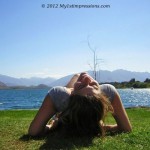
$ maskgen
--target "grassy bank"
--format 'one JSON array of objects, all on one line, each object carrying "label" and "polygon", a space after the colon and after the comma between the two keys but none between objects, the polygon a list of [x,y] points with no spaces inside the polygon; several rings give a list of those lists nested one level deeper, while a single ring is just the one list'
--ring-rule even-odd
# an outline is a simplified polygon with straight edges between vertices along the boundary
[{"label": "grassy bank", "polygon": [[[79,139],[73,138],[65,139],[61,138],[57,138],[50,136],[41,138],[33,139],[27,135],[27,130],[30,123],[37,111],[35,110],[18,110],[4,111],[0,111],[0,149],[3,150],[19,150],[50,149],[77,149],[102,150],[100,149],[109,150],[141,150],[139,149],[148,150],[150,147],[150,108],[134,108],[130,109],[127,109],[127,112],[131,121],[133,127],[133,131],[131,133],[127,134],[123,134],[113,135],[114,136],[107,135],[104,139],[96,138],[92,139],[88,138],[77,138]],[[109,116],[108,117],[107,122],[112,123],[114,122],[113,118]]]}]

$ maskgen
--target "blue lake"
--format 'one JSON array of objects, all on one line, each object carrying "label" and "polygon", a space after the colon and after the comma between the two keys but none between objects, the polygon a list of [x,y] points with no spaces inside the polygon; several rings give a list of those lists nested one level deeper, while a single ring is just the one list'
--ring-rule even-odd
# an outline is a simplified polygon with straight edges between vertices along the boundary
[{"label": "blue lake", "polygon": [[[49,89],[15,89],[10,90],[0,90],[0,110],[19,109],[38,109],[41,105],[43,100]],[[146,106],[150,107],[150,89],[118,89],[118,91],[120,94],[123,104],[126,108],[131,107]]]}]

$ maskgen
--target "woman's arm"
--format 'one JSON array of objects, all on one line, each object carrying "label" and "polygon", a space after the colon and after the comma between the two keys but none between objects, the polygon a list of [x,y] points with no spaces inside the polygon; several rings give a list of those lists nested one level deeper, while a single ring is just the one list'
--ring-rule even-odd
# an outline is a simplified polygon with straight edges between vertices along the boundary
[{"label": "woman's arm", "polygon": [[116,90],[114,97],[114,98],[111,104],[112,104],[113,110],[114,110],[112,114],[115,120],[116,120],[116,124],[112,125],[104,125],[104,129],[107,131],[114,132],[131,132],[132,128],[132,127],[127,114],[125,109],[123,105],[120,97],[118,92]]},{"label": "woman's arm", "polygon": [[38,112],[35,117],[31,123],[28,131],[29,135],[33,136],[37,136],[45,134],[49,129],[49,126],[46,126],[46,125],[49,120],[56,112],[56,110],[52,101],[49,95],[47,95],[44,100],[41,107],[40,108]]},{"label": "woman's arm", "polygon": [[74,84],[78,79],[80,75],[81,74],[75,74],[71,79],[66,86],[68,88],[73,88],[74,86]]},{"label": "woman's arm", "polygon": [[112,102],[112,106],[114,110],[113,114],[112,114],[114,118],[115,119],[117,124],[113,125],[107,125],[104,127],[106,130],[107,131],[126,132],[130,132],[132,129],[128,116],[125,109],[123,105],[120,97],[118,93],[119,92],[117,92],[114,97],[114,98]]}]

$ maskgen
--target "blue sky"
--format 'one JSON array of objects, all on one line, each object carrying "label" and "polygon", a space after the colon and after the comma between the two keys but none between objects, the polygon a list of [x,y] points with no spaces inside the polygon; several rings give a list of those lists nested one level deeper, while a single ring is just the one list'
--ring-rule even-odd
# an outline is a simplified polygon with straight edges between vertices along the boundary
[{"label": "blue sky", "polygon": [[[30,77],[34,76],[41,77],[55,77],[57,78],[74,73],[90,70],[93,63],[93,54],[88,45],[88,41],[93,49],[94,49],[98,59],[101,59],[98,62],[97,69],[109,70],[124,69],[131,71],[150,72],[150,13],[150,1],[148,0],[89,0],[22,0],[1,0],[0,3],[0,74],[7,75],[14,77]],[[60,6],[60,4],[81,4],[86,5],[90,4],[97,5],[110,5],[110,8],[69,8],[65,9],[61,8],[46,8],[47,4],[54,4]],[[45,8],[41,8],[44,3]]]}]

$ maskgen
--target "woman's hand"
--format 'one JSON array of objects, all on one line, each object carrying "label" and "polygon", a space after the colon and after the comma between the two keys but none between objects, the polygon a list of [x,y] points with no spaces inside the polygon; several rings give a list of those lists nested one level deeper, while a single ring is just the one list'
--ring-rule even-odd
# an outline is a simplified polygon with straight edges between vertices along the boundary
[{"label": "woman's hand", "polygon": [[57,127],[58,123],[58,118],[56,119],[51,121],[50,124],[46,125],[47,128],[48,126],[49,131],[51,131],[55,129]]}]

